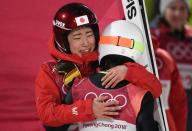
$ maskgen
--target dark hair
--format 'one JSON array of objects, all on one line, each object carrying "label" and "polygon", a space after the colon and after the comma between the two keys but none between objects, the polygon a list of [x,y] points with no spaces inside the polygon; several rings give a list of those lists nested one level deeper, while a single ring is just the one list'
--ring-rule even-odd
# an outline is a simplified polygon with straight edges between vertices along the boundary
[{"label": "dark hair", "polygon": [[100,66],[101,70],[107,70],[111,68],[116,66],[121,65],[127,62],[136,62],[134,60],[128,57],[123,56],[114,54],[112,55],[108,55],[103,57],[100,62]]}]

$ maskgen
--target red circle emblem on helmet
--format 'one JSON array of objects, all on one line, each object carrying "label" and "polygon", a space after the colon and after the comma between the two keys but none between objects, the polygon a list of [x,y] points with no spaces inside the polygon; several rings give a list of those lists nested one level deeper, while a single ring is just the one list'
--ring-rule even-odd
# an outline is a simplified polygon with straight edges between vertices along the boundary
[{"label": "red circle emblem on helmet", "polygon": [[82,18],[80,20],[81,23],[85,22],[85,20],[86,19]]}]

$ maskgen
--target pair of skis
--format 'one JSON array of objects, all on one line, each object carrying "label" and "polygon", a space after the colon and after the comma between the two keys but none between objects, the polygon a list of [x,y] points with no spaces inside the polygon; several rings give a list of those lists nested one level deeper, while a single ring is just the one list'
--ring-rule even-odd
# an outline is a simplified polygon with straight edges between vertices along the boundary
[{"label": "pair of skis", "polygon": [[[147,18],[145,5],[144,0],[122,0],[122,4],[126,20],[131,22],[135,24],[139,27],[143,34],[145,43],[144,43],[146,48],[145,49],[143,56],[142,55],[143,59],[140,62],[140,64],[144,65],[147,69],[149,71],[158,77],[158,72],[156,64],[154,52],[151,39],[149,26]],[[162,105],[161,97],[156,100],[157,109],[156,107],[154,114],[155,119],[159,124],[162,131],[169,131],[167,120],[166,116],[165,111]]]}]

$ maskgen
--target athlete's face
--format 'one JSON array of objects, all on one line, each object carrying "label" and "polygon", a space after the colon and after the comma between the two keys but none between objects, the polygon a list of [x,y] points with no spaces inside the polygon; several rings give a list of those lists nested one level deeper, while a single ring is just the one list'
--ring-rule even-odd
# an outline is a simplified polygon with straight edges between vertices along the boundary
[{"label": "athlete's face", "polygon": [[178,29],[180,30],[184,25],[187,21],[188,17],[188,12],[185,4],[184,1],[180,0],[175,0],[175,2],[173,2],[165,9],[164,16],[166,20],[169,24],[170,26],[173,30]]},{"label": "athlete's face", "polygon": [[87,27],[82,27],[78,28],[74,30],[69,33],[68,38],[70,50],[72,54],[75,54],[81,57],[84,54],[91,52],[95,49],[95,37],[93,32],[91,28]]}]

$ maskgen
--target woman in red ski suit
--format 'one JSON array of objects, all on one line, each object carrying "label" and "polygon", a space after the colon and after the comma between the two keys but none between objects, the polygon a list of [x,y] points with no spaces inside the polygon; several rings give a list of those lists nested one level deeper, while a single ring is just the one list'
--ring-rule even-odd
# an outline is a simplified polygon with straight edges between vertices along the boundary
[{"label": "woman in red ski suit", "polygon": [[166,112],[166,114],[170,131],[186,131],[187,117],[187,99],[180,74],[175,61],[172,57],[166,50],[159,48],[159,42],[157,38],[153,36],[152,38],[155,54],[158,70],[160,80],[162,84],[162,94],[163,106]]},{"label": "woman in red ski suit", "polygon": [[[176,62],[177,65],[182,78],[182,83],[187,95],[188,103],[187,123],[187,130],[185,125],[183,123],[186,121],[182,121],[182,123],[178,122],[176,124],[177,130],[180,131],[191,131],[192,129],[191,123],[192,121],[192,47],[192,29],[186,24],[190,14],[188,0],[170,0],[168,1],[162,1],[160,5],[161,16],[154,21],[152,23],[152,34],[156,36],[157,36],[158,39],[160,43],[160,48],[164,49],[170,53],[170,54]],[[186,114],[186,111],[182,113]],[[180,119],[179,117],[176,119]]]},{"label": "woman in red ski suit", "polygon": [[[94,13],[90,9],[84,5],[79,3],[72,3],[64,6],[57,11],[53,20],[53,35],[49,42],[49,50],[51,54],[55,59],[55,61],[50,61],[42,64],[41,68],[36,80],[36,105],[38,114],[40,119],[46,127],[46,130],[54,131],[59,130],[66,130],[66,125],[72,123],[90,121],[99,118],[109,119],[114,116],[118,114],[119,106],[118,108],[118,103],[113,101],[106,104],[105,103],[100,102],[108,98],[103,97],[87,100],[80,100],[70,105],[66,105],[67,101],[65,97],[66,93],[70,88],[73,82],[74,78],[79,77],[79,78],[86,77],[95,72],[98,65],[98,58],[97,49],[99,38],[99,31],[98,27],[97,20]],[[118,82],[124,79],[129,81],[136,85],[146,89],[150,90],[155,98],[159,97],[161,93],[161,85],[155,76],[147,71],[144,67],[139,65],[135,63],[125,63],[127,64],[115,67],[107,73],[108,77],[102,81],[106,88],[110,87],[114,87]]]}]

